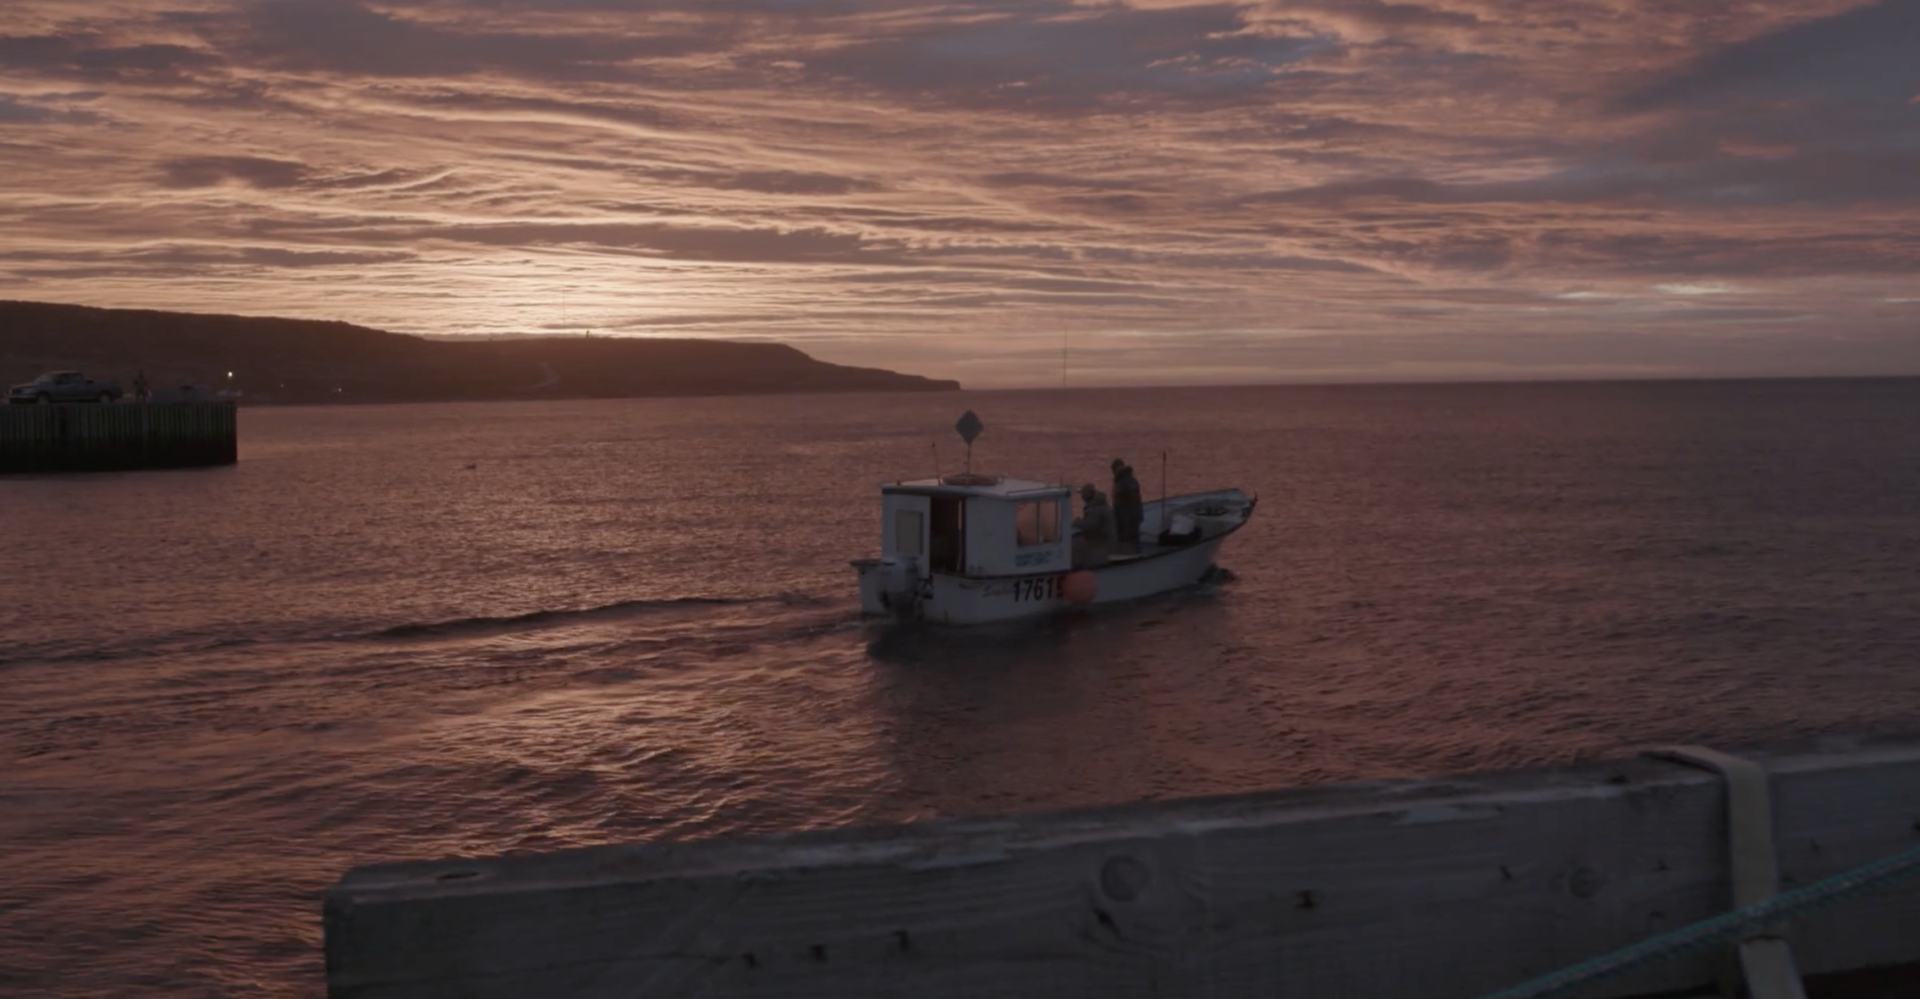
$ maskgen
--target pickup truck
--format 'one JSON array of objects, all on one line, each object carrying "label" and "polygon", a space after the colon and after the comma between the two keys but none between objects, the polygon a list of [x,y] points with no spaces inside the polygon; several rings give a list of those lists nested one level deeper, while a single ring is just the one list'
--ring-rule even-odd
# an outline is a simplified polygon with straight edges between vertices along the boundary
[{"label": "pickup truck", "polygon": [[43,374],[31,382],[13,386],[9,393],[9,402],[13,404],[39,404],[85,402],[111,403],[121,398],[124,393],[116,381],[93,381],[77,371],[57,371]]}]

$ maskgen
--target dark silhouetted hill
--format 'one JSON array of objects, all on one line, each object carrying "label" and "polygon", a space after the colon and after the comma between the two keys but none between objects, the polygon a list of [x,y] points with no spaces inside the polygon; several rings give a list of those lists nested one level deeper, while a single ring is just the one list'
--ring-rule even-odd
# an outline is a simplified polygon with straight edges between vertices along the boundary
[{"label": "dark silhouetted hill", "polygon": [[957,390],[957,382],[822,362],[786,345],[689,339],[542,337],[466,341],[428,339],[336,322],[98,308],[0,300],[0,385],[26,381],[46,370],[76,368],[95,378],[116,378],[130,393],[135,372],[143,369],[155,389],[186,384],[240,392],[243,401],[261,403],[392,402],[832,392]]}]

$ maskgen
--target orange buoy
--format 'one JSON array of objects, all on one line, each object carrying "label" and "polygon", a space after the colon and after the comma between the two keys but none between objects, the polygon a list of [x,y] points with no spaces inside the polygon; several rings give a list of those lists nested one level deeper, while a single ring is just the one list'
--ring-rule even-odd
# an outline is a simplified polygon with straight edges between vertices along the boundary
[{"label": "orange buoy", "polygon": [[1097,579],[1091,571],[1081,570],[1067,574],[1062,581],[1062,595],[1069,601],[1083,604],[1091,602],[1097,594]]}]

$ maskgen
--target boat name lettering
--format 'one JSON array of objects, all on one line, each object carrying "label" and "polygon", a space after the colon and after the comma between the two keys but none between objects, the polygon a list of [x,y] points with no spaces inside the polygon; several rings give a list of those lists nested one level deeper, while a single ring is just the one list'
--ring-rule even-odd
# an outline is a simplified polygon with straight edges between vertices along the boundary
[{"label": "boat name lettering", "polygon": [[1055,553],[1051,548],[1037,551],[1018,553],[1015,558],[1015,566],[1021,568],[1049,563],[1053,560]]},{"label": "boat name lettering", "polygon": [[1012,587],[1014,602],[1042,601],[1059,598],[1061,594],[1061,576],[1039,576],[1015,580]]}]

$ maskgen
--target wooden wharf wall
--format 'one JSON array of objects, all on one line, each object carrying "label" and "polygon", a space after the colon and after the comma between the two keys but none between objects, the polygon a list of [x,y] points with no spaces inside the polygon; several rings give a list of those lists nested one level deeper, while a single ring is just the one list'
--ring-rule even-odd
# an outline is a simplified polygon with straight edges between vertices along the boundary
[{"label": "wooden wharf wall", "polygon": [[[547,854],[382,864],[352,869],[327,895],[324,914],[328,990],[333,999],[745,997],[1100,997],[1474,999],[1731,909],[1728,789],[1717,774],[1646,757],[1571,768],[1360,784],[1011,817],[697,842],[598,847]],[[1747,756],[1767,767],[1781,891],[1809,884],[1920,844],[1920,739],[1831,739]],[[1796,962],[1808,977],[1920,962],[1920,876],[1798,918],[1785,932]],[[1591,984],[1579,997],[1666,995],[1711,984],[1723,965],[1724,947]],[[1914,976],[1900,992],[1810,991],[1812,995],[1920,995]]]},{"label": "wooden wharf wall", "polygon": [[237,410],[232,402],[165,404],[108,404],[0,405],[0,473],[117,470],[223,465],[237,462]]}]

